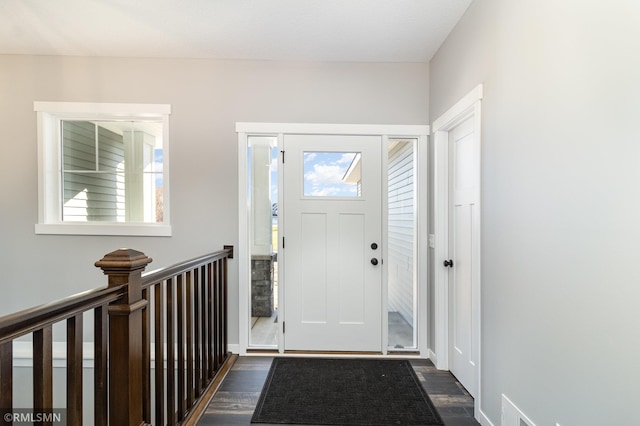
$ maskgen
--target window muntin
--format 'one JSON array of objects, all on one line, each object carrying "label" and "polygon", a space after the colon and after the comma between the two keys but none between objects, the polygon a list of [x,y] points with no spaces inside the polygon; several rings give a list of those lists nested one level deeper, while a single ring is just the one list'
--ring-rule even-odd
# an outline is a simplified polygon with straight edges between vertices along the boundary
[{"label": "window muntin", "polygon": [[168,207],[168,115],[171,109],[168,105],[100,104],[36,102],[35,109],[38,113],[40,173],[39,222],[36,226],[36,233],[104,235],[171,235]]}]

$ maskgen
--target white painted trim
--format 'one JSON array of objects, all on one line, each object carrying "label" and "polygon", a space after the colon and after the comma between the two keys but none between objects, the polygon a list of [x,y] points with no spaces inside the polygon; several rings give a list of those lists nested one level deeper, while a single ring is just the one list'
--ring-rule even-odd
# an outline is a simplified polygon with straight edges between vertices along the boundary
[{"label": "white painted trim", "polygon": [[247,134],[243,133],[238,133],[238,189],[239,211],[239,242],[237,250],[238,254],[238,275],[239,279],[238,283],[239,295],[238,319],[239,329],[239,347],[235,353],[244,354],[249,346],[250,338],[249,316],[250,308],[250,279],[249,224],[248,187],[248,181]]},{"label": "white painted trim", "polygon": [[482,426],[494,426],[494,425],[488,417],[478,406],[480,404],[476,404],[475,413],[475,417]]},{"label": "white painted trim", "polygon": [[[438,266],[449,256],[449,226],[448,222],[449,188],[449,137],[448,132],[464,120],[470,117],[474,116],[474,133],[477,140],[476,148],[480,151],[476,153],[478,161],[477,179],[481,188],[481,108],[480,102],[483,97],[483,84],[477,86],[441,116],[433,122],[434,136],[434,222],[435,244],[434,256],[435,332],[434,338],[435,342],[436,368],[449,370],[449,292],[448,271]],[[481,293],[482,289],[481,276],[481,234],[477,242],[479,257],[474,273],[479,284],[473,301],[476,313],[474,333],[477,337],[475,346],[473,350],[478,356],[475,404],[475,415],[477,419],[485,417],[481,409],[482,397],[481,340]],[[479,206],[481,210],[481,194],[478,194]],[[478,225],[479,233],[481,228],[481,217]],[[491,424],[487,418],[487,424]]]},{"label": "white painted trim", "polygon": [[143,117],[152,117],[159,118],[164,115],[171,114],[171,104],[165,104],[112,103],[95,103],[73,102],[58,102],[34,101],[34,111],[39,112],[46,112],[60,114],[107,114],[120,117],[118,118],[127,117],[133,115],[138,118]]},{"label": "white painted trim", "polygon": [[242,355],[246,355],[246,351],[242,351],[242,347],[241,344],[227,344],[227,350],[232,353],[235,354]]},{"label": "white painted trim", "polygon": [[481,324],[482,318],[481,314],[482,304],[481,300],[482,288],[482,276],[481,272],[482,264],[482,186],[482,128],[481,105],[481,100],[477,99],[473,106],[474,110],[473,114],[474,118],[474,135],[477,141],[475,148],[477,151],[475,157],[478,161],[477,174],[478,184],[477,188],[478,212],[477,237],[474,243],[478,254],[475,271],[472,271],[478,281],[477,291],[472,302],[476,309],[476,316],[475,320],[476,328],[475,333],[477,341],[475,349],[477,354],[478,363],[477,368],[477,411],[480,412],[481,404],[481,382],[482,372],[481,368],[482,328]]},{"label": "white painted trim", "polygon": [[[285,178],[282,172],[283,162],[283,156],[279,154],[278,163],[278,231],[278,239],[279,251],[281,253],[284,224],[284,220],[286,213],[283,209],[284,186]],[[286,285],[286,277],[279,271],[284,271],[286,259],[283,255],[278,258],[278,270],[279,268],[278,283],[279,288],[278,295],[278,306],[279,314],[285,319],[286,311],[284,289]],[[284,327],[278,325],[278,352],[282,355],[285,351]],[[279,132],[277,136],[278,152],[281,153],[284,149],[284,134]]]},{"label": "white painted trim", "polygon": [[[33,368],[33,342],[29,341],[13,340],[13,367]],[[52,368],[66,368],[67,356],[67,342],[61,341],[53,341],[51,346],[52,352]],[[94,363],[95,355],[93,342],[83,342],[82,355],[82,364],[83,368],[94,368]],[[152,344],[150,348],[150,359],[152,363],[155,362],[155,346]],[[228,350],[233,353],[238,349],[236,345],[228,345]],[[167,363],[166,348],[165,346],[164,361],[164,365],[166,369]],[[178,352],[178,344],[174,343],[174,353]],[[178,366],[178,359],[174,361]]]},{"label": "white painted trim", "polygon": [[44,235],[48,234],[59,235],[92,235],[115,236],[166,236],[168,237],[172,235],[172,229],[170,225],[154,224],[118,223],[106,223],[98,224],[81,222],[83,223],[40,223],[35,225],[35,233]]},{"label": "white painted trim", "polygon": [[466,111],[470,107],[477,101],[483,99],[483,85],[481,84],[473,89],[453,106],[432,123],[432,128],[434,132],[441,131],[447,131],[454,127],[458,123],[461,116],[465,115]]},{"label": "white painted trim", "polygon": [[429,356],[428,357],[432,362],[435,366],[437,363],[437,356],[430,348],[428,351]]},{"label": "white painted trim", "polygon": [[[33,343],[29,341],[21,341],[13,340],[13,366],[18,367],[29,368],[33,367]],[[52,364],[53,368],[66,368],[67,346],[66,342],[54,342],[52,344]],[[91,342],[83,342],[82,359],[83,368],[92,368],[94,363],[94,344]]]},{"label": "white painted trim", "polygon": [[448,312],[447,308],[449,303],[448,290],[448,273],[439,267],[444,259],[448,258],[449,247],[448,238],[448,133],[439,131],[434,133],[434,238],[435,242],[434,255],[434,340],[436,359],[435,366],[440,370],[449,370],[448,355]]},{"label": "white painted trim", "polygon": [[521,409],[516,406],[505,394],[501,394],[501,413],[502,411],[501,420],[501,426],[536,426],[534,422],[523,413]]},{"label": "white painted trim", "polygon": [[386,134],[381,136],[380,153],[381,162],[380,185],[381,191],[380,198],[381,230],[380,228],[381,242],[380,240],[382,260],[381,265],[381,312],[381,351],[383,355],[387,355],[389,347],[388,318],[389,288],[388,276],[389,272],[388,263],[383,260],[389,259],[388,212],[388,194],[389,148],[389,138]]},{"label": "white painted trim", "polygon": [[420,261],[420,259],[428,259],[429,250],[428,241],[429,183],[429,139],[426,134],[418,138],[416,149],[417,153],[416,158],[416,204],[418,209],[416,226],[417,248],[415,263],[417,268],[417,323],[417,340],[419,353],[426,357],[430,357],[429,344],[429,331],[430,327],[429,308],[432,304],[429,295],[429,268],[432,266],[425,262]]},{"label": "white painted trim", "polygon": [[358,124],[323,124],[301,123],[256,123],[238,122],[236,125],[236,132],[240,133],[263,134],[323,134],[346,135],[386,135],[391,138],[398,137],[428,135],[430,130],[428,125],[380,125]]}]

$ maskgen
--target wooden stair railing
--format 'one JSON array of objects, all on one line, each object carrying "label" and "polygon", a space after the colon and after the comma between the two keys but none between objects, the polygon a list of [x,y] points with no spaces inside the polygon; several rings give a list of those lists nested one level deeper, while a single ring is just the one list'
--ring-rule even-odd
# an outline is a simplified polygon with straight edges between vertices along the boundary
[{"label": "wooden stair railing", "polygon": [[[128,249],[120,249],[106,255],[96,263],[108,277],[108,287],[89,291],[52,303],[28,309],[0,318],[0,398],[1,424],[12,424],[4,415],[18,409],[32,409],[32,413],[52,413],[54,409],[64,412],[68,425],[83,425],[83,317],[93,314],[93,357],[94,395],[92,423],[96,425],[173,425],[194,423],[203,408],[203,399],[211,396],[211,387],[228,368],[231,357],[227,350],[227,302],[228,286],[227,259],[233,259],[233,246],[225,246],[223,250],[159,270],[142,274],[151,259],[141,252]],[[32,337],[33,365],[33,407],[13,407],[13,342],[30,333]],[[53,407],[53,325],[66,322],[66,407]],[[45,424],[53,424],[45,415]]]}]

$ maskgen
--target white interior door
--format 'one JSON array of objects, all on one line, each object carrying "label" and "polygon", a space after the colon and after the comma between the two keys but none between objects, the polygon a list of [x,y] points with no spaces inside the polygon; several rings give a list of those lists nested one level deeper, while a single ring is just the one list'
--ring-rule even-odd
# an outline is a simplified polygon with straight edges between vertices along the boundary
[{"label": "white interior door", "polygon": [[285,350],[332,351],[382,351],[382,322],[381,197],[381,136],[284,135],[285,162],[283,166],[284,180],[284,241],[282,253],[284,257],[283,279],[285,310],[285,325],[284,342]]},{"label": "white interior door", "polygon": [[479,183],[477,166],[479,162],[479,145],[474,134],[474,117],[472,116],[455,127],[449,133],[450,165],[449,226],[449,282],[450,370],[473,396],[477,393],[477,355],[473,350],[477,347],[475,334],[477,317],[476,307],[478,282],[474,282],[477,278],[475,271],[478,267],[479,247]]}]

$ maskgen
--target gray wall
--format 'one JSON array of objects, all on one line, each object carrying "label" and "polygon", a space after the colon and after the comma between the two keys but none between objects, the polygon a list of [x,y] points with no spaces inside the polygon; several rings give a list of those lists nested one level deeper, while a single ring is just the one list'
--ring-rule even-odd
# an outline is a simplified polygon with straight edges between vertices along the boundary
[{"label": "gray wall", "polygon": [[[0,194],[0,269],[2,273],[0,315],[104,285],[107,279],[92,264],[106,253],[121,247],[130,247],[143,251],[154,259],[150,270],[221,248],[225,244],[238,245],[237,142],[235,121],[390,124],[425,124],[428,117],[428,64],[324,63],[283,63],[273,62],[25,56],[0,55]],[[170,132],[171,214],[174,235],[170,238],[66,236],[34,235],[34,225],[37,220],[37,178],[36,115],[33,110],[33,101],[171,103]],[[237,288],[230,289],[230,343],[238,343]],[[237,281],[237,262],[231,261],[230,278]]]},{"label": "gray wall", "polygon": [[640,3],[624,0],[606,3],[572,0],[476,0],[430,63],[430,113],[431,122],[480,82],[484,84],[482,147],[482,410],[495,425],[500,424],[500,394],[505,393],[536,425],[637,425],[638,384],[640,377],[636,354],[640,349],[640,268],[640,144],[637,136],[640,90]]}]

